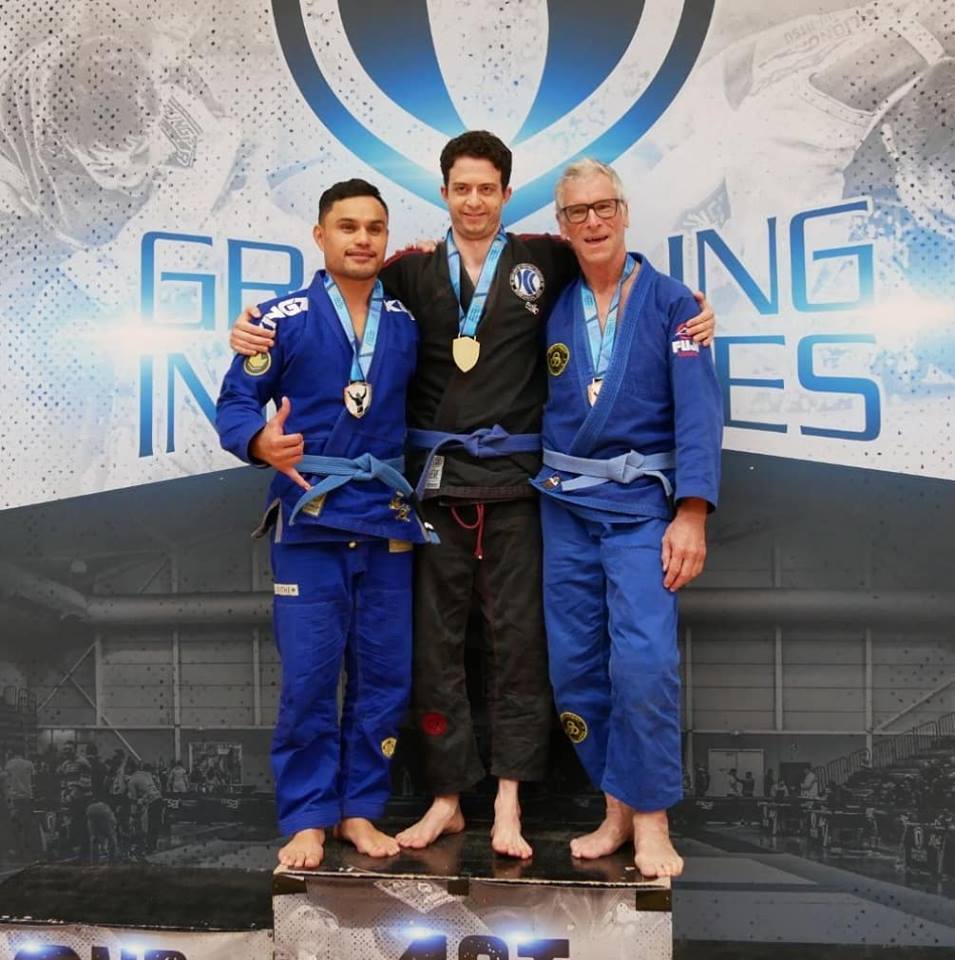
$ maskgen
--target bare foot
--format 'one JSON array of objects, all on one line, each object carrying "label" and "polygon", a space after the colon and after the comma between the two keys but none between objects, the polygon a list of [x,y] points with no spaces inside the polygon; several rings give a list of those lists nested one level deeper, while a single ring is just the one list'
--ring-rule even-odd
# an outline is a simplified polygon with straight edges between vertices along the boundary
[{"label": "bare foot", "polygon": [[682,872],[684,863],[673,847],[669,837],[667,811],[656,811],[651,813],[635,812],[633,816],[633,829],[635,848],[635,866],[644,877],[678,877]]},{"label": "bare foot", "polygon": [[426,814],[417,822],[397,835],[396,840],[400,846],[415,849],[423,849],[443,835],[461,833],[465,827],[465,821],[460,807],[459,796],[455,794],[436,797]]},{"label": "bare foot", "polygon": [[533,850],[522,835],[521,812],[518,800],[518,781],[503,779],[499,781],[498,792],[495,802],[495,817],[491,832],[491,846],[496,853],[525,860],[532,856]]},{"label": "bare foot", "polygon": [[337,832],[337,836],[351,843],[358,852],[372,857],[381,858],[397,855],[400,851],[398,844],[394,838],[377,829],[372,822],[364,818],[345,818],[340,823]]},{"label": "bare foot", "polygon": [[595,831],[574,839],[570,843],[572,856],[584,859],[597,859],[612,854],[633,837],[633,812],[630,807],[608,794],[605,794],[606,806],[605,818]]},{"label": "bare foot", "polygon": [[318,828],[308,828],[295,833],[292,838],[278,853],[279,866],[277,872],[290,869],[315,869],[321,864],[324,854],[325,830]]}]

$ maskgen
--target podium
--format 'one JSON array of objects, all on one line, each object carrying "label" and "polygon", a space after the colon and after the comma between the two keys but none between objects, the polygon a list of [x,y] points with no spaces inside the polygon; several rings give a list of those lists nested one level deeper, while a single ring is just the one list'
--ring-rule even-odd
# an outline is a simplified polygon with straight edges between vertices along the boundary
[{"label": "podium", "polygon": [[317,871],[290,871],[276,875],[272,884],[275,960],[317,960],[334,956],[335,960],[571,960],[618,960],[622,957],[639,957],[643,960],[672,960],[671,890],[668,880],[644,881],[636,875],[629,845],[617,854],[597,861],[578,861],[569,856],[569,835],[534,839],[534,857],[526,863],[493,855],[486,833],[473,832],[442,838],[426,851],[407,851],[398,857],[379,861],[362,855],[341,844],[328,844],[324,865]]}]

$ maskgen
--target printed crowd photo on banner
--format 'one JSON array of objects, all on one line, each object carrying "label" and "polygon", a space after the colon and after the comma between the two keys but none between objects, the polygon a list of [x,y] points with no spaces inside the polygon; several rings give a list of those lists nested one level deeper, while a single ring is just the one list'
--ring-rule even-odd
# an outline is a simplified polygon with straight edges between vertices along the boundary
[{"label": "printed crowd photo on banner", "polygon": [[0,26],[0,345],[5,403],[0,439],[0,957],[354,956],[361,958],[723,956],[921,957],[955,948],[955,427],[955,11],[947,0],[301,0],[168,2],[9,0]]}]

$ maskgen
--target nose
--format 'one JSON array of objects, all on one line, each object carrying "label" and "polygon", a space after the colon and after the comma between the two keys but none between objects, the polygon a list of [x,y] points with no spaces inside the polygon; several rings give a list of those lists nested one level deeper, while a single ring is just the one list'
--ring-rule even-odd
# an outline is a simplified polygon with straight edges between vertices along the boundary
[{"label": "nose", "polygon": [[601,223],[601,219],[596,213],[593,207],[590,207],[587,212],[587,216],[585,222],[588,226],[594,225],[598,225]]}]

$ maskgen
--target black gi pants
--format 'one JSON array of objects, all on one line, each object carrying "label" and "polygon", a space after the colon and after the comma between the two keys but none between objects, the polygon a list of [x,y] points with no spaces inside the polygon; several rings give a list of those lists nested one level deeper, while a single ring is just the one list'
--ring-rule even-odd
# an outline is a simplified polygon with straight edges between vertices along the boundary
[{"label": "black gi pants", "polygon": [[[483,614],[489,674],[487,707],[491,730],[491,773],[497,777],[524,781],[544,779],[552,709],[542,611],[541,534],[537,498],[454,507],[458,517],[474,529],[466,529],[456,520],[451,508],[432,500],[423,502],[423,514],[439,534],[442,543],[415,549],[414,655],[412,697],[415,724],[421,733],[425,777],[433,794],[457,793],[474,785],[485,776],[475,737],[465,678],[465,637],[473,592],[478,593]],[[475,556],[478,545],[484,558]]]}]

